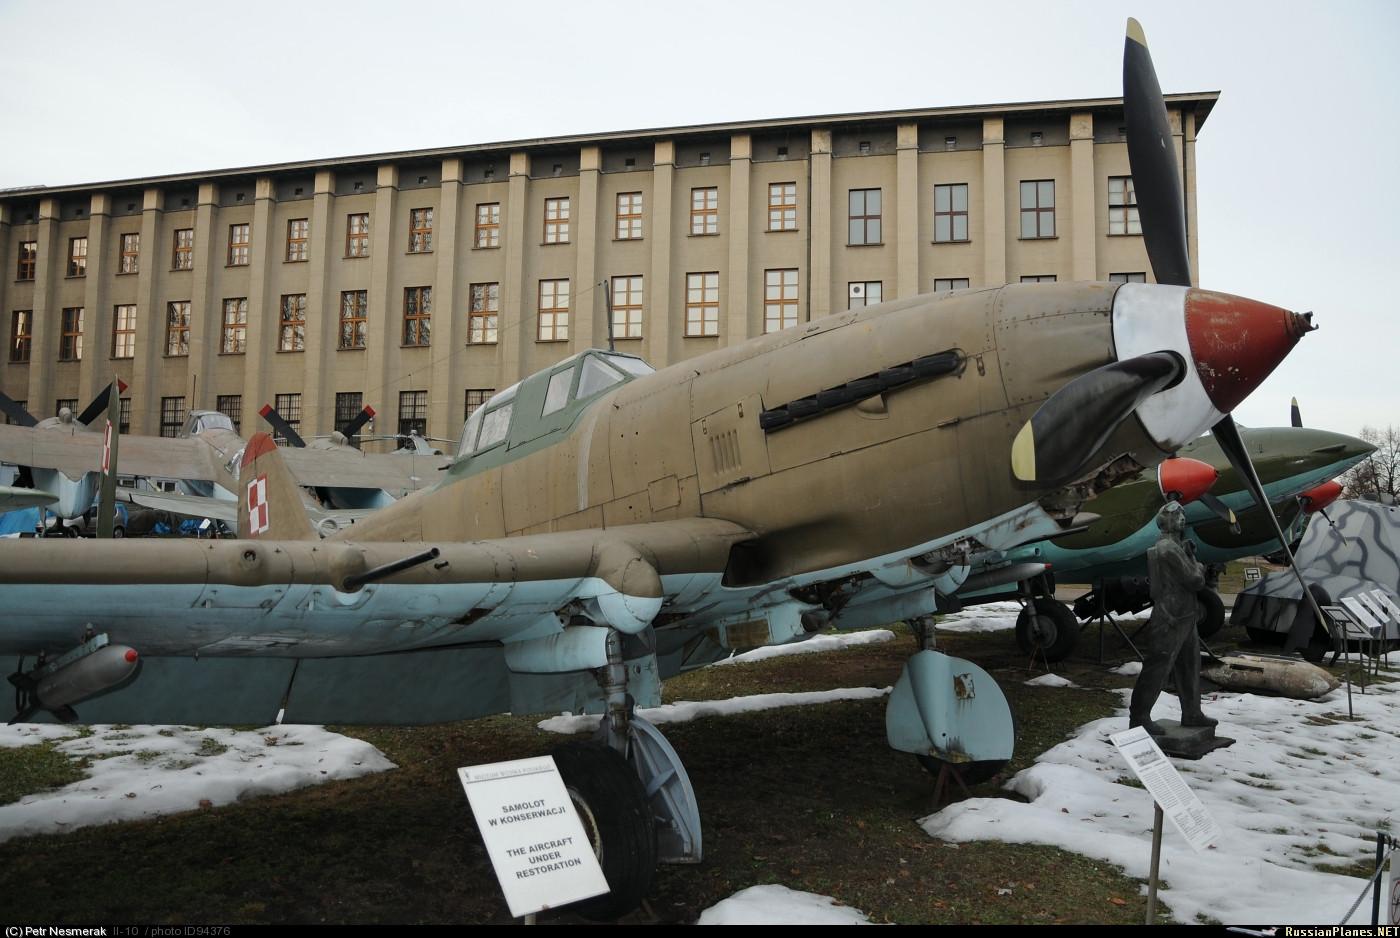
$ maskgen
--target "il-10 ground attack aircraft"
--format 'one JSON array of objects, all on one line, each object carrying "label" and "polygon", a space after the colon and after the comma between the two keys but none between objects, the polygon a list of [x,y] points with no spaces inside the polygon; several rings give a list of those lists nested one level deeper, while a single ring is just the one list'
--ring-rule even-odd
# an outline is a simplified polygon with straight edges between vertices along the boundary
[{"label": "il-10 ground attack aircraft", "polygon": [[[635,905],[648,887],[656,859],[698,860],[701,835],[684,769],[674,751],[632,708],[657,703],[661,679],[743,647],[794,640],[827,626],[848,627],[930,613],[963,583],[979,557],[1065,532],[1090,497],[1178,450],[1205,429],[1234,432],[1227,413],[1268,375],[1311,326],[1306,317],[1261,302],[1178,285],[1027,284],[909,299],[826,317],[656,371],[634,357],[589,350],[499,393],[466,423],[457,457],[443,479],[325,540],[315,537],[279,450],[262,434],[243,451],[238,541],[0,544],[0,653],[49,656],[16,672],[29,709],[87,721],[243,723],[417,723],[562,709],[603,711],[599,743],[570,753],[566,775],[604,829],[625,830],[619,841],[599,845],[616,912]],[[921,650],[900,681],[914,690],[886,716],[891,737],[908,750],[972,761],[988,756],[937,735],[933,711],[976,705],[1000,692],[960,678],[970,664]],[[1156,109],[1142,133],[1168,160],[1132,160],[1150,255],[1159,276],[1186,254],[1180,190],[1161,93],[1129,82],[1129,109]],[[1138,32],[1125,74],[1152,68]]]},{"label": "il-10 ground attack aircraft", "polygon": [[[309,446],[268,406],[261,413],[292,445],[285,459],[300,485],[315,492],[318,508],[353,510],[382,508],[398,497],[436,483],[449,460],[421,449],[412,453],[366,454],[347,442],[375,413],[368,408],[329,438],[313,440]],[[177,438],[127,436],[122,439],[120,472],[126,476],[177,480],[183,484],[191,498],[148,492],[125,493],[128,498],[150,507],[199,516],[221,517],[219,494],[221,489],[230,504],[237,498],[240,455],[246,445],[230,418],[216,411],[192,411]],[[16,497],[29,494],[62,518],[78,517],[94,502],[104,437],[87,426],[105,410],[109,391],[103,391],[80,416],[65,415],[38,422],[10,399],[0,399],[0,405],[20,426],[0,426],[0,462],[22,467],[33,487],[13,490]],[[12,499],[9,507],[22,507]]]},{"label": "il-10 ground attack aircraft", "polygon": [[[1177,455],[1086,502],[1083,512],[1096,518],[1087,527],[1010,551],[994,565],[976,571],[958,595],[966,603],[1012,598],[1031,592],[1033,598],[1017,621],[1017,637],[1027,653],[1042,654],[1051,662],[1071,654],[1078,634],[1077,618],[1086,619],[1102,613],[1135,613],[1150,605],[1145,554],[1159,534],[1153,517],[1170,496],[1186,505],[1187,533],[1199,561],[1214,569],[1238,557],[1270,554],[1280,549],[1272,525],[1213,438],[1201,437],[1181,449]],[[1325,508],[1341,494],[1341,486],[1333,480],[1375,449],[1361,439],[1329,431],[1296,427],[1247,428],[1240,431],[1274,511],[1292,539],[1296,523]],[[1218,596],[1210,587],[1202,590],[1202,637],[1210,637],[1224,622],[1224,609]],[[1094,588],[1074,602],[1074,611],[1054,598],[1053,583],[1088,583]],[[978,587],[979,581],[996,580],[1003,569],[1017,576],[1001,575],[999,587]],[[1022,579],[1019,589],[1005,586],[1010,579]]]}]

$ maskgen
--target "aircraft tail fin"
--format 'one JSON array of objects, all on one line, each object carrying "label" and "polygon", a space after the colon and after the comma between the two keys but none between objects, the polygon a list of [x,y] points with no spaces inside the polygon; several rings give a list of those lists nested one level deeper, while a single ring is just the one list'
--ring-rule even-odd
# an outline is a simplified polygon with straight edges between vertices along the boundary
[{"label": "aircraft tail fin", "polygon": [[239,481],[242,491],[239,498],[238,535],[239,539],[292,540],[314,540],[318,537],[312,525],[302,500],[298,484],[283,460],[277,446],[267,433],[257,433],[248,443],[244,451]]}]

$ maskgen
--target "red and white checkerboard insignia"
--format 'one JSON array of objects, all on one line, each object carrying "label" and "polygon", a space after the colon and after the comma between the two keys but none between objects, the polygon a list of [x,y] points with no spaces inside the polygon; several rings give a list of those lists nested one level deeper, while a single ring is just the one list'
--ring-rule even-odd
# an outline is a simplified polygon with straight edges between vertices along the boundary
[{"label": "red and white checkerboard insignia", "polygon": [[266,532],[270,529],[270,511],[267,499],[267,476],[263,474],[258,476],[247,485],[247,501],[249,520],[250,534],[257,535]]}]

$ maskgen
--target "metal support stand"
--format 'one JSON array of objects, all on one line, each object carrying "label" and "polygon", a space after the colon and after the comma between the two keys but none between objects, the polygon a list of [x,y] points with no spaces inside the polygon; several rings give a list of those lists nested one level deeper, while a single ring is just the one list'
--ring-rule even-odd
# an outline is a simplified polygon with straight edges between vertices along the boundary
[{"label": "metal support stand", "polygon": [[1090,621],[1098,624],[1099,649],[1098,656],[1098,665],[1104,665],[1105,635],[1105,623],[1110,624],[1139,660],[1143,660],[1143,655],[1132,640],[1118,623],[1115,617],[1107,609],[1103,590],[1100,586],[1098,597],[1098,607]]},{"label": "metal support stand", "polygon": [[959,770],[950,763],[942,761],[936,781],[934,792],[934,804],[941,807],[944,803],[944,798],[951,795],[952,791],[948,781],[950,777],[962,791],[965,797],[972,798],[971,793],[963,779]]},{"label": "metal support stand", "polygon": [[1145,924],[1150,925],[1155,923],[1161,847],[1164,815],[1162,807],[1154,801],[1154,821]]}]

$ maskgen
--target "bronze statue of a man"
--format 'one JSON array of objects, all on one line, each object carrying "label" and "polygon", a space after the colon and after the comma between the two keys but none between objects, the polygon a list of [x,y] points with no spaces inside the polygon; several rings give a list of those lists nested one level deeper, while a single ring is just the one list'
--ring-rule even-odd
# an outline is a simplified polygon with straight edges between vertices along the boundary
[{"label": "bronze statue of a man", "polygon": [[1157,542],[1147,553],[1152,603],[1143,668],[1135,684],[1130,703],[1130,727],[1143,726],[1154,735],[1162,735],[1165,730],[1151,719],[1152,708],[1163,690],[1169,671],[1174,675],[1181,709],[1181,725],[1187,727],[1213,727],[1218,722],[1203,713],[1200,706],[1200,665],[1197,626],[1200,610],[1196,594],[1205,584],[1203,568],[1196,561],[1185,545],[1185,517],[1181,505],[1170,500],[1157,515],[1156,520],[1161,533]]}]

